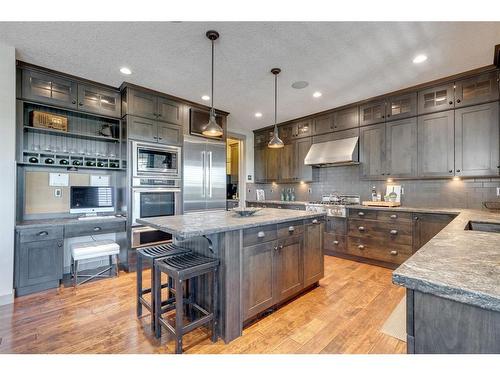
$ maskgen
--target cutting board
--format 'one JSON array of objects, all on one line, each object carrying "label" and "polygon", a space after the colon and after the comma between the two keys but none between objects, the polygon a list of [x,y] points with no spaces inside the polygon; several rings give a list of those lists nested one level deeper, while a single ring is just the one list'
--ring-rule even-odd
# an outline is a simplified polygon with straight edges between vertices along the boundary
[{"label": "cutting board", "polygon": [[364,206],[369,206],[388,207],[397,207],[401,205],[401,203],[399,202],[380,201],[363,201],[362,204]]}]

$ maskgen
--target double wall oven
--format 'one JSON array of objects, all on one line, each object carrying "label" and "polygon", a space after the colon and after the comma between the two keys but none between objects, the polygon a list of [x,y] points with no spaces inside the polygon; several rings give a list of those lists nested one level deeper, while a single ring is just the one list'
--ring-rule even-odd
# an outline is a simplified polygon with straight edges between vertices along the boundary
[{"label": "double wall oven", "polygon": [[138,223],[136,219],[180,214],[182,210],[181,193],[181,148],[174,146],[165,146],[133,141],[131,145],[132,166],[130,208],[132,229],[131,230],[131,247],[134,248],[171,241],[171,235],[152,228],[143,226]]}]

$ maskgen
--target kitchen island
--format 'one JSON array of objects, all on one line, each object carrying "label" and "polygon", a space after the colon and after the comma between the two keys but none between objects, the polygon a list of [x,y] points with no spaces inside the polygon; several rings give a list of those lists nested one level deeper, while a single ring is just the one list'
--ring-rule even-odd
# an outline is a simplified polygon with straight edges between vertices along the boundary
[{"label": "kitchen island", "polygon": [[[231,211],[218,211],[194,213],[145,219],[138,219],[140,223],[171,234],[175,243],[204,255],[219,258],[221,263],[219,275],[219,301],[218,318],[219,335],[228,343],[241,335],[244,324],[272,308],[315,286],[324,275],[323,254],[323,237],[325,217],[320,213],[266,208],[249,217],[241,217]],[[202,278],[198,290],[208,290],[209,281]],[[209,300],[208,291],[202,298],[201,303]]]}]

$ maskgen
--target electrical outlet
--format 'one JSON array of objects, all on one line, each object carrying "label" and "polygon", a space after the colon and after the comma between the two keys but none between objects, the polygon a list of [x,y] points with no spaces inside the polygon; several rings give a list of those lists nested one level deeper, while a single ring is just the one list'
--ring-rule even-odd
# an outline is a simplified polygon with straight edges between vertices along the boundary
[{"label": "electrical outlet", "polygon": [[500,196],[500,187],[497,187],[496,190],[496,195],[499,196]]},{"label": "electrical outlet", "polygon": [[308,193],[311,194],[312,194],[312,189],[310,188],[308,188]]}]

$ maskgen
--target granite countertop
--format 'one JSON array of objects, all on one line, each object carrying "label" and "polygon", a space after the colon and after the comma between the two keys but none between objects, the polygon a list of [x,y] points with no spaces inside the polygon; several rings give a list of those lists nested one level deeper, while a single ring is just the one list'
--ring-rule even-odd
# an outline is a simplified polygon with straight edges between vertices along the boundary
[{"label": "granite countertop", "polygon": [[[462,209],[458,210],[446,209],[446,213],[458,213],[457,217],[402,265],[393,272],[393,282],[407,288],[491,310],[500,311],[500,234],[487,232],[464,230],[469,221],[491,222],[500,224],[500,214],[486,211]],[[419,209],[428,212],[441,212],[441,210]]]},{"label": "granite countertop", "polygon": [[187,238],[236,230],[260,226],[323,216],[325,214],[303,211],[287,210],[268,208],[264,208],[249,217],[240,217],[236,213],[229,211],[212,211],[191,213],[182,215],[161,217],[145,219],[137,219],[139,223],[150,226],[182,238]]},{"label": "granite countertop", "polygon": [[61,218],[43,219],[29,220],[21,221],[16,223],[16,229],[24,229],[42,227],[53,226],[77,224],[92,223],[114,222],[119,221],[119,222],[127,220],[125,216],[118,216],[114,218],[100,219],[96,218],[91,220],[78,220],[78,218]]},{"label": "granite countertop", "polygon": [[270,200],[266,200],[262,201],[254,200],[248,200],[247,198],[246,202],[253,203],[272,204],[291,205],[304,205],[310,202],[307,201],[290,201]]}]

